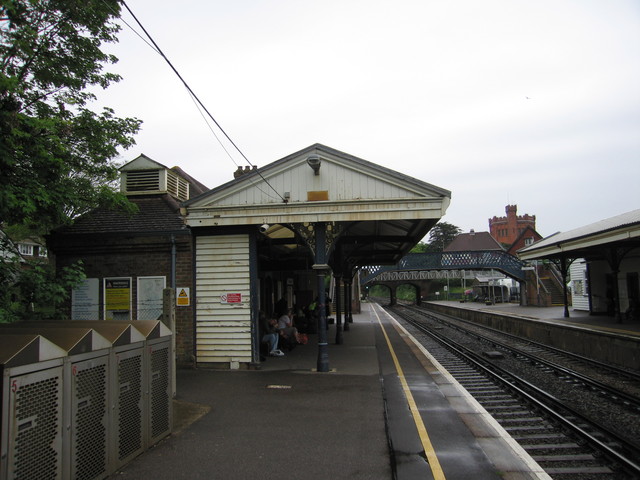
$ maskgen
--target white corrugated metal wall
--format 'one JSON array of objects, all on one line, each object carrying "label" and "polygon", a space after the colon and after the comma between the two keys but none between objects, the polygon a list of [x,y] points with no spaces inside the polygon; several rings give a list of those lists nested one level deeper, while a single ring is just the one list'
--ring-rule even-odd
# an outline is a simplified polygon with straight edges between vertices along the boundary
[{"label": "white corrugated metal wall", "polygon": [[[229,363],[231,368],[237,368],[240,363],[249,363],[252,357],[250,283],[250,255],[248,235],[221,235],[217,236],[197,236],[196,241],[196,354],[198,363]],[[241,303],[236,303],[239,293],[241,297]],[[228,296],[226,304],[222,296]]]},{"label": "white corrugated metal wall", "polygon": [[575,310],[589,311],[588,287],[586,273],[586,262],[582,259],[577,259],[571,264],[570,271],[570,276],[572,291],[572,305]]}]

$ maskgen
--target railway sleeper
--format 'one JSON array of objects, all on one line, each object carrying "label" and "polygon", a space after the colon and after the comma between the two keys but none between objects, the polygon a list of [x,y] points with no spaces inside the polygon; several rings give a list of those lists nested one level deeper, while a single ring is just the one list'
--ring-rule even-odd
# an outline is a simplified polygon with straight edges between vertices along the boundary
[{"label": "railway sleeper", "polygon": [[598,461],[593,455],[584,453],[577,454],[547,455],[532,455],[533,459],[538,462],[583,462],[587,461],[589,462],[598,463]]},{"label": "railway sleeper", "polygon": [[576,475],[597,474],[601,475],[608,474],[613,474],[613,471],[609,468],[605,466],[597,466],[583,467],[578,466],[574,467],[544,468],[545,472],[550,475]]},{"label": "railway sleeper", "polygon": [[560,451],[569,452],[574,452],[579,453],[584,452],[584,448],[576,443],[566,442],[565,443],[537,444],[525,444],[521,446],[532,455],[553,455]]},{"label": "railway sleeper", "polygon": [[[517,417],[515,418],[497,418],[497,419],[501,425],[518,423],[521,424],[530,424],[535,425],[544,421],[539,417]],[[528,425],[523,425],[523,428],[528,428]]]},{"label": "railway sleeper", "polygon": [[520,432],[520,434],[527,435],[526,431],[532,433],[543,431],[547,431],[551,428],[547,425],[524,425],[520,426],[507,426],[503,427],[508,433],[515,432]]},{"label": "railway sleeper", "polygon": [[[566,436],[560,433],[546,432],[548,433],[541,433],[524,435],[515,433],[516,434],[511,435],[513,439],[520,443],[521,442],[529,441],[533,442],[534,441],[538,442],[534,445],[541,445],[539,442],[543,441],[566,440]],[[523,446],[527,445],[531,445],[524,443]]]}]

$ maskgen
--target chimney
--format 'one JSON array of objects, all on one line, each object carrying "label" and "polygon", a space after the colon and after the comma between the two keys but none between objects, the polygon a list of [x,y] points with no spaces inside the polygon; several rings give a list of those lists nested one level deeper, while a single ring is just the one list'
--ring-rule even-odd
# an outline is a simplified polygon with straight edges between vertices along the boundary
[{"label": "chimney", "polygon": [[470,235],[473,236],[475,235],[475,233],[474,229],[471,229],[470,231]]},{"label": "chimney", "polygon": [[239,165],[236,171],[234,171],[234,179],[236,179],[240,177],[245,174],[250,173],[253,171],[257,171],[257,166],[253,164],[253,167],[248,166],[243,167]]}]

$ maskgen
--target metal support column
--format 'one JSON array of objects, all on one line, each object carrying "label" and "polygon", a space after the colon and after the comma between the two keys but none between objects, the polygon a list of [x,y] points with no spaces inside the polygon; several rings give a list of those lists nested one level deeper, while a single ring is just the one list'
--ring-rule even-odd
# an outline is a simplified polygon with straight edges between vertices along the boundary
[{"label": "metal support column", "polygon": [[335,300],[336,314],[336,337],[335,341],[337,345],[343,344],[343,330],[342,326],[341,305],[340,291],[341,275],[337,274],[339,275],[334,275],[335,283],[334,296]]},{"label": "metal support column", "polygon": [[562,279],[563,287],[563,293],[564,315],[565,318],[569,318],[570,316],[568,305],[568,289],[567,285],[568,267],[567,262],[565,257],[561,257],[560,262],[560,271]]},{"label": "metal support column", "polygon": [[318,309],[318,345],[317,372],[329,372],[329,367],[327,333],[325,279],[325,275],[329,270],[326,260],[326,224],[323,222],[317,222],[314,229],[315,235],[315,263],[312,268],[317,271]]},{"label": "metal support column", "polygon": [[345,317],[345,324],[349,323],[353,323],[352,308],[353,303],[352,298],[352,288],[353,284],[352,282],[353,278],[351,275],[347,280],[347,290],[348,296],[346,304]]},{"label": "metal support column", "polygon": [[348,302],[349,283],[346,276],[345,276],[343,284],[344,292],[343,299],[344,297],[344,331],[349,331],[350,329],[349,323],[348,320],[348,310],[349,300]]}]

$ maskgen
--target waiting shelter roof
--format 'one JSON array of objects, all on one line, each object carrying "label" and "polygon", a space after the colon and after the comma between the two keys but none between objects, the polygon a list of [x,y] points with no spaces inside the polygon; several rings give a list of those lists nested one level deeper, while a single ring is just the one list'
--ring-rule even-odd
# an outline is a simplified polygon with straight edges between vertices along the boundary
[{"label": "waiting shelter roof", "polygon": [[326,222],[329,234],[335,239],[333,256],[328,262],[335,268],[339,262],[353,266],[395,263],[416,244],[445,213],[452,195],[449,191],[409,176],[320,144],[315,144],[260,168],[247,171],[237,178],[183,204],[187,214],[187,224],[191,227],[225,227],[245,225],[267,226],[265,233],[275,245],[292,248],[299,245],[300,238],[296,230],[320,222]]}]

